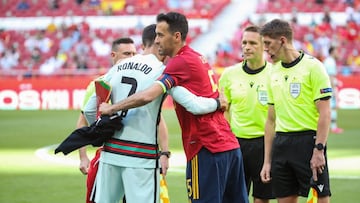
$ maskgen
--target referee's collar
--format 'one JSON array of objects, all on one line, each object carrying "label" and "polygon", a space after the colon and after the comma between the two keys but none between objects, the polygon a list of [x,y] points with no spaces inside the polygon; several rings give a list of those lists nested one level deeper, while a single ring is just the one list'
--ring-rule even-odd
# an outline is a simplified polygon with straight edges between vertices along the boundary
[{"label": "referee's collar", "polygon": [[290,68],[294,66],[299,63],[304,56],[304,52],[302,51],[298,51],[300,52],[300,56],[293,61],[289,63],[287,63],[281,62],[282,66],[285,68]]},{"label": "referee's collar", "polygon": [[253,70],[255,69],[251,69],[247,66],[247,62],[248,61],[244,60],[242,66],[242,67],[245,73],[246,72],[248,74],[255,74],[259,73],[266,67],[267,63],[266,60],[264,66],[260,67],[262,68],[257,69]]}]

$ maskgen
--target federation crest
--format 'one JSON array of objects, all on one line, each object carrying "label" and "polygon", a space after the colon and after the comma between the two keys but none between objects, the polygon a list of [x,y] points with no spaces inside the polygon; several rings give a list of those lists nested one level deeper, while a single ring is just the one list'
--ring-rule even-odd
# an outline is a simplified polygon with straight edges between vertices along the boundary
[{"label": "federation crest", "polygon": [[290,94],[293,98],[297,98],[300,94],[301,90],[301,84],[299,83],[290,83]]}]

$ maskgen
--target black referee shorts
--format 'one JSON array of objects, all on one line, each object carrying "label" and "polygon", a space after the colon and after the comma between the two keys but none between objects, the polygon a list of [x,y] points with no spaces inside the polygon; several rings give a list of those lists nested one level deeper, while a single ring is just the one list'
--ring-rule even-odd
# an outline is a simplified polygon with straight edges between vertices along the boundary
[{"label": "black referee shorts", "polygon": [[272,187],[272,183],[264,183],[261,181],[260,174],[263,165],[264,159],[264,136],[260,137],[251,139],[237,138],[239,142],[241,151],[242,150],[245,175],[245,179],[248,193],[250,192],[251,184],[253,185],[252,196],[262,199],[273,199],[275,198],[273,194]]},{"label": "black referee shorts", "polygon": [[[310,162],[314,147],[316,136],[316,131],[304,131],[302,132],[293,132],[289,133],[277,132],[273,142],[272,155],[271,173],[275,196],[278,197],[284,197],[296,195],[307,197],[310,187],[310,182],[312,175],[312,171],[310,167]],[[319,197],[330,196],[331,194],[330,189],[328,167],[327,162],[326,147],[323,153],[325,153],[326,165],[323,173],[319,175],[317,184],[322,188],[318,192]]]}]

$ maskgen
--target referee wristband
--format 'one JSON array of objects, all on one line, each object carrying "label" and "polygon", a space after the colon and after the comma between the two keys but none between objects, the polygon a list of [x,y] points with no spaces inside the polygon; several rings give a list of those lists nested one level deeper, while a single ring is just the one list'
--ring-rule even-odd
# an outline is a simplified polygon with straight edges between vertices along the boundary
[{"label": "referee wristband", "polygon": [[170,158],[171,154],[171,152],[169,151],[160,151],[160,156],[164,155],[165,156],[168,158]]}]

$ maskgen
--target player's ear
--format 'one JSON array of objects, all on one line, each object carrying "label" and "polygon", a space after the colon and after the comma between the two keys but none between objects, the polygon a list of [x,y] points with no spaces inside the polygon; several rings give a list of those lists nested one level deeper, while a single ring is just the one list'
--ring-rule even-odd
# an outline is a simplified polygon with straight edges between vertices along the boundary
[{"label": "player's ear", "polygon": [[281,45],[284,45],[285,43],[286,38],[282,36],[281,35],[280,40]]},{"label": "player's ear", "polygon": [[179,40],[181,40],[181,33],[179,32],[175,32],[174,34],[176,39]]}]

